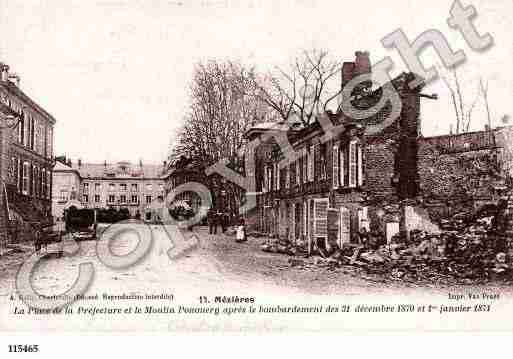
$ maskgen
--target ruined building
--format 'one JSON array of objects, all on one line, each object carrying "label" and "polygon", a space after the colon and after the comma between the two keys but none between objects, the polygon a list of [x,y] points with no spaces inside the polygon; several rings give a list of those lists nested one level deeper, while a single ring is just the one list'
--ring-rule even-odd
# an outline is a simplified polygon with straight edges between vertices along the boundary
[{"label": "ruined building", "polygon": [[[430,231],[437,231],[436,219],[458,211],[471,209],[482,204],[497,201],[506,188],[504,174],[508,153],[507,128],[453,136],[423,138],[420,132],[420,106],[422,97],[431,97],[421,93],[422,85],[412,88],[408,84],[417,77],[411,73],[403,73],[384,86],[393,86],[402,103],[400,115],[394,121],[384,121],[390,113],[390,106],[384,106],[380,111],[363,119],[353,119],[340,110],[337,114],[326,113],[307,126],[255,126],[246,133],[248,141],[258,139],[262,142],[254,152],[256,191],[256,206],[247,215],[248,226],[252,229],[286,238],[297,244],[323,240],[328,245],[356,242],[355,234],[365,230],[378,232],[388,240],[401,231],[408,232],[415,228]],[[370,63],[367,52],[357,52],[355,61],[344,63],[341,76],[343,86],[355,76],[370,71]],[[366,109],[379,101],[383,88],[371,89],[369,84],[364,84],[353,93],[355,107]],[[297,156],[285,156],[276,139],[280,134],[286,136]],[[326,141],[322,122],[343,128]],[[379,123],[386,124],[378,130],[369,131],[370,127]]]}]

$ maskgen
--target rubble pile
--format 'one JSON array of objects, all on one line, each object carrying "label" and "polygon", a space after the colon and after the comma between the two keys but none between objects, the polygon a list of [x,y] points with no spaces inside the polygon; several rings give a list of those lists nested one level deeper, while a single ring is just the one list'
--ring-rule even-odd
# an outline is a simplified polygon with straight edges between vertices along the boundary
[{"label": "rubble pile", "polygon": [[[374,280],[401,281],[416,283],[455,284],[475,284],[500,280],[506,281],[513,277],[513,252],[509,251],[509,240],[504,232],[499,230],[494,216],[481,216],[477,218],[471,214],[459,214],[452,218],[441,221],[441,233],[432,234],[417,230],[410,232],[409,239],[403,234],[394,235],[390,243],[376,237],[375,233],[361,240],[357,244],[349,243],[328,253],[314,245],[313,253],[319,255],[314,264],[330,269],[350,266],[359,268],[361,273]],[[268,252],[292,255],[305,254],[305,249],[299,250],[288,242],[281,240],[264,242],[261,249]],[[296,267],[306,267],[302,260],[294,261],[289,259],[289,265]]]},{"label": "rubble pile", "polygon": [[262,251],[272,253],[277,253],[289,255],[294,256],[307,255],[307,249],[301,246],[294,245],[289,241],[281,239],[268,239],[262,243],[261,247]]},{"label": "rubble pile", "polygon": [[265,237],[266,235],[265,233],[257,231],[252,231],[247,234],[248,237],[252,237],[256,238]]}]

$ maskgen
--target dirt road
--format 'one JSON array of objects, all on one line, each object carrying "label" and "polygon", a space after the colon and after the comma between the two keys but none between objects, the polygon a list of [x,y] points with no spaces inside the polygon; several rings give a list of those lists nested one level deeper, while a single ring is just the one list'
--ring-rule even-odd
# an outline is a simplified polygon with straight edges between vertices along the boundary
[{"label": "dirt road", "polygon": [[[101,260],[105,246],[98,246],[99,242],[91,241],[80,242],[80,250],[73,254],[67,253],[61,259],[54,256],[43,258],[33,272],[32,285],[38,293],[46,295],[58,295],[68,290],[74,285],[81,264],[92,263],[94,274],[86,295],[99,295],[98,305],[106,305],[110,302],[101,299],[103,295],[129,295],[138,296],[167,294],[174,297],[174,301],[191,305],[203,305],[202,297],[213,298],[217,296],[241,296],[254,297],[257,303],[316,303],[322,301],[350,302],[365,301],[382,302],[385,297],[387,301],[426,300],[427,296],[438,299],[447,297],[447,288],[421,287],[401,282],[387,284],[363,276],[357,269],[344,267],[330,269],[313,265],[315,258],[305,259],[313,264],[306,268],[290,267],[289,256],[262,252],[260,246],[262,239],[250,238],[246,243],[236,243],[233,237],[222,235],[209,235],[205,227],[197,227],[193,233],[187,232],[185,242],[175,229],[166,230],[159,226],[150,226],[153,244],[147,255],[136,263],[121,269],[114,269]],[[78,330],[82,331],[99,330],[168,330],[209,327],[219,322],[186,319],[171,322],[164,314],[153,321],[128,315],[117,316],[114,321],[106,316],[77,317],[55,316],[42,321],[33,316],[19,316],[14,320],[14,307],[24,307],[16,297],[16,274],[23,260],[30,252],[12,254],[0,259],[0,328],[16,330],[33,330],[35,325],[43,330]],[[137,247],[138,237],[127,232],[110,243],[110,252],[117,256],[127,255]],[[295,327],[302,324],[299,316],[294,322],[273,322],[272,318],[265,322],[268,326],[282,325]],[[75,243],[68,238],[65,245],[66,251],[70,252]],[[261,328],[263,324],[255,321],[244,324]],[[139,301],[123,301],[123,306],[142,303]],[[223,328],[234,324],[227,319],[222,322]],[[490,288],[485,290],[504,292],[505,288]],[[450,291],[470,290],[452,287]],[[342,324],[333,320],[332,326],[337,327]],[[74,306],[83,306],[85,302],[77,302]]]}]

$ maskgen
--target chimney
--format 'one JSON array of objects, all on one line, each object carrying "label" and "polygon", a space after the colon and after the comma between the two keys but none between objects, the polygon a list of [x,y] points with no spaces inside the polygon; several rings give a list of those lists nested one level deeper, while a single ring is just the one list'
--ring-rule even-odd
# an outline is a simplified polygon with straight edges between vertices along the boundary
[{"label": "chimney", "polygon": [[139,166],[142,167],[143,167],[142,159],[140,159],[139,162]]},{"label": "chimney", "polygon": [[[342,66],[342,88],[344,88],[350,80],[351,81],[355,77],[364,74],[371,73],[371,67],[369,55],[369,51],[355,51],[355,62],[344,62]],[[372,83],[365,83],[364,86],[367,87],[371,87]]]},{"label": "chimney", "polygon": [[72,163],[71,159],[68,159],[67,162],[68,167],[72,167]]},{"label": "chimney", "polygon": [[368,51],[359,51],[355,52],[355,62],[354,75],[357,76],[364,74],[370,73],[371,71],[371,66],[370,62],[369,53]]},{"label": "chimney", "polygon": [[355,63],[353,62],[344,62],[342,68],[342,89],[354,76]]},{"label": "chimney", "polygon": [[8,80],[15,84],[18,88],[20,84],[20,76],[18,74],[14,73],[8,75]]},{"label": "chimney", "polygon": [[1,63],[0,64],[0,77],[1,81],[8,81],[9,77],[9,66],[5,64]]},{"label": "chimney", "polygon": [[167,165],[167,161],[163,161],[163,168],[166,169]]},{"label": "chimney", "polygon": [[108,161],[104,160],[104,165],[105,169],[107,166],[107,162]]},{"label": "chimney", "polygon": [[81,159],[78,159],[78,167],[81,168],[82,163]]}]

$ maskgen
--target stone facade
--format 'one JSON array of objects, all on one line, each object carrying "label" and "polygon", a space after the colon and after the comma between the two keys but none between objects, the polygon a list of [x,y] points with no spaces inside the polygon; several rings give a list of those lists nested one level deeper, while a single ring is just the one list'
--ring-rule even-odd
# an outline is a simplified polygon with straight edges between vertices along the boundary
[{"label": "stone facade", "polygon": [[10,240],[19,240],[30,239],[33,230],[32,226],[51,222],[51,202],[53,155],[53,128],[56,120],[45,110],[21,90],[19,77],[9,73],[9,66],[0,63],[0,99],[2,118],[12,117],[16,120],[14,129],[2,126],[2,147],[1,166],[2,178],[5,184],[5,191],[2,196],[2,212],[1,217],[5,218],[9,217],[9,222],[2,221],[2,226],[9,223],[10,235]]},{"label": "stone facade", "polygon": [[62,221],[64,218],[64,210],[73,205],[78,208],[82,208],[82,205],[79,200],[79,193],[81,186],[81,180],[80,173],[71,167],[59,161],[57,161],[53,171],[52,211],[55,221]]},{"label": "stone facade", "polygon": [[423,198],[424,205],[431,209],[433,216],[450,216],[455,213],[476,210],[484,204],[495,203],[506,194],[508,187],[508,180],[511,176],[512,151],[513,145],[510,139],[511,127],[495,129],[455,135],[439,136],[419,139],[419,166],[420,188]]},{"label": "stone facade", "polygon": [[114,164],[105,163],[101,164],[84,163],[80,160],[74,163],[69,162],[65,165],[54,170],[54,182],[59,177],[64,177],[68,179],[62,181],[63,186],[55,189],[54,194],[54,203],[62,202],[61,193],[69,193],[71,201],[72,189],[68,183],[72,183],[72,188],[77,183],[71,179],[74,173],[78,173],[77,199],[84,208],[113,208],[117,209],[126,208],[133,218],[139,214],[142,218],[151,217],[151,203],[155,201],[163,201],[165,196],[164,165],[154,165],[139,163],[119,162]]}]

